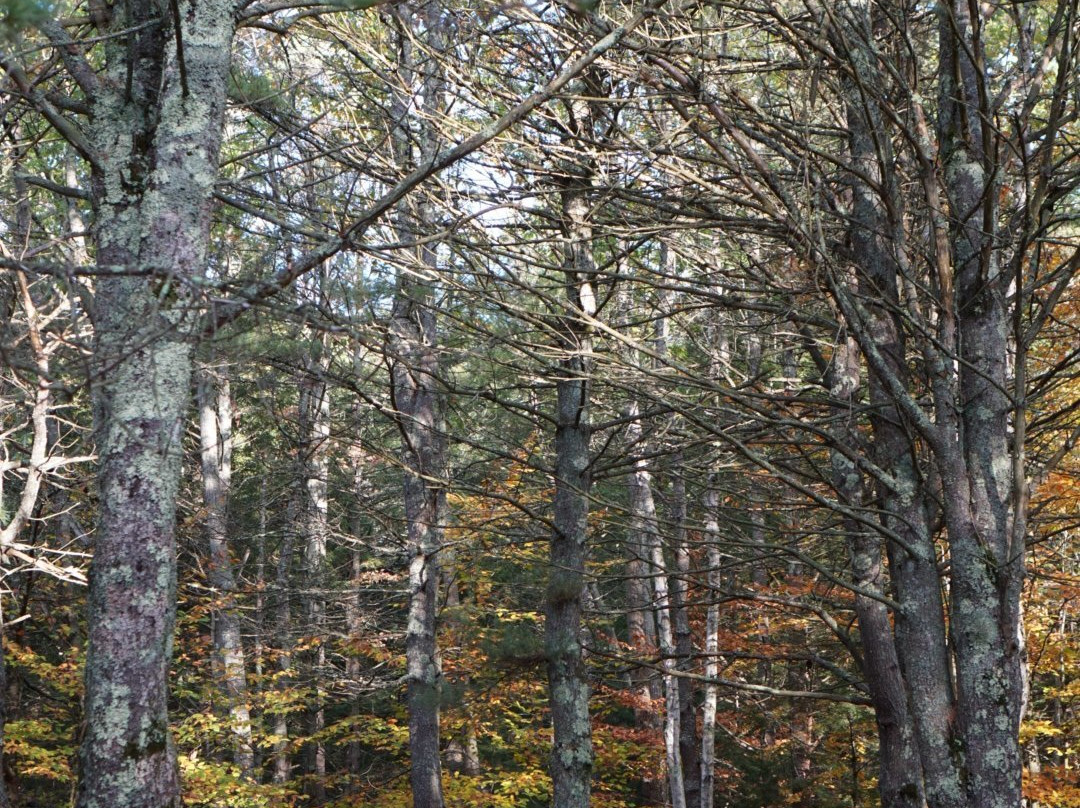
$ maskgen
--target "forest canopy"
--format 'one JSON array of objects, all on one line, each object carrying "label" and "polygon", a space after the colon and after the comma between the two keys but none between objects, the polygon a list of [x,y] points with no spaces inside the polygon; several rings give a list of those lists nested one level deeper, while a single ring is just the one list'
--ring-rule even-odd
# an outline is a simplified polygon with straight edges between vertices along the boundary
[{"label": "forest canopy", "polygon": [[0,806],[107,808],[318,806],[693,808],[996,808],[1080,806],[1077,640],[1080,374],[1080,0],[662,0],[515,2],[412,0],[6,0],[0,7]]}]

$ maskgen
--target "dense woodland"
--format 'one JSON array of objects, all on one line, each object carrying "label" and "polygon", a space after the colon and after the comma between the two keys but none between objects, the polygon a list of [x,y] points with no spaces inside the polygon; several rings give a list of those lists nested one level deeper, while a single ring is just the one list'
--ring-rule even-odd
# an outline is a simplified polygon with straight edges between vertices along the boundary
[{"label": "dense woodland", "polygon": [[1078,0],[327,0],[7,0],[0,4],[0,498],[2,807],[130,808],[283,806],[813,808],[1066,808],[1080,805],[1080,639],[1080,478],[1080,88]]}]

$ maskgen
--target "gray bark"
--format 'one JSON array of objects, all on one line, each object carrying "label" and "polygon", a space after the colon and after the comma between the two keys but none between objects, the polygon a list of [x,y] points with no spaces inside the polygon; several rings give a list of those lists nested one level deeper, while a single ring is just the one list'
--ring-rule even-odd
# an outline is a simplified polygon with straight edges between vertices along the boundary
[{"label": "gray bark", "polygon": [[[675,548],[677,574],[672,581],[672,601],[674,616],[676,666],[680,671],[691,672],[694,652],[689,610],[689,591],[688,584],[691,565],[690,547],[687,541],[685,489],[680,476],[673,485],[674,508],[678,534]],[[700,743],[697,726],[696,690],[694,680],[687,677],[679,677],[678,681],[680,716],[680,732],[679,741],[683,786],[686,797],[687,808],[699,808],[701,800]]]},{"label": "gray bark", "polygon": [[[589,176],[571,178],[562,192],[561,223],[565,242],[563,260],[567,309],[560,322],[562,359],[556,373],[556,410],[554,528],[550,546],[550,574],[545,601],[545,646],[554,737],[550,768],[553,784],[553,808],[587,808],[590,802],[593,756],[589,710],[589,687],[583,662],[580,636],[585,583],[590,475],[591,327],[582,318],[596,315],[595,268],[587,191]],[[584,101],[573,101],[578,121],[590,119],[590,110]]]},{"label": "gray bark", "polygon": [[[324,371],[321,356],[317,362],[306,357],[306,375],[301,379],[300,400],[300,449],[303,472],[303,486],[304,498],[301,521],[304,544],[303,566],[306,616],[314,647],[308,658],[314,699],[306,710],[309,735],[317,735],[326,726],[321,685],[326,662],[325,571],[328,533],[327,454],[329,446],[330,416],[327,386],[321,377]],[[306,769],[313,777],[308,788],[308,794],[314,805],[325,801],[326,754],[320,739],[308,742],[306,749]]]},{"label": "gray bark", "polygon": [[228,379],[214,380],[204,372],[199,385],[200,444],[206,533],[210,555],[208,577],[215,599],[213,614],[213,640],[217,671],[229,709],[231,732],[233,736],[233,758],[243,777],[254,779],[254,762],[245,660],[236,600],[236,585],[228,539],[228,511],[231,482],[233,440],[232,431],[232,403]]},{"label": "gray bark", "polygon": [[[843,529],[848,541],[854,583],[860,589],[854,598],[863,654],[862,668],[873,703],[878,732],[879,752],[878,788],[883,808],[921,808],[926,805],[921,761],[915,735],[915,723],[910,711],[888,609],[883,602],[871,595],[885,596],[883,560],[880,537],[851,518],[843,518]],[[846,402],[847,412],[838,412],[838,437],[849,445],[853,444],[856,434],[857,391],[860,386],[858,347],[849,339],[835,348],[831,370],[830,391],[840,407]],[[840,451],[832,451],[833,485],[841,501],[855,511],[863,509],[863,479],[855,464]]]},{"label": "gray bark", "polygon": [[942,322],[944,345],[956,346],[959,364],[952,401],[938,401],[944,430],[940,463],[951,561],[951,638],[954,644],[958,728],[963,747],[968,802],[981,808],[1003,808],[1020,804],[1022,763],[1018,735],[1023,689],[1020,632],[1020,592],[1024,575],[1024,514],[1022,492],[1013,489],[1014,460],[1022,467],[1022,446],[1014,459],[1010,446],[1008,348],[1010,318],[1006,302],[1011,278],[1001,269],[995,245],[999,180],[988,120],[991,116],[982,88],[987,79],[980,18],[972,19],[968,2],[941,2],[939,146],[949,204],[955,299],[947,302]]},{"label": "gray bark", "polygon": [[[349,533],[356,544],[351,554],[351,584],[345,607],[348,638],[350,642],[358,642],[362,636],[365,620],[360,592],[363,563],[359,542],[364,533],[362,506],[367,485],[365,477],[365,454],[359,446],[354,444],[349,454],[353,469],[353,493],[355,500],[349,519]],[[349,740],[346,753],[346,770],[349,776],[348,792],[354,792],[360,783],[362,746],[358,740]],[[361,673],[361,661],[356,653],[346,655],[346,679],[351,682],[359,681]],[[353,718],[360,716],[361,706],[359,699],[354,699],[350,709]],[[360,434],[361,426],[358,419],[354,426],[355,434]]]},{"label": "gray bark", "polygon": [[[675,667],[680,671],[691,671],[693,646],[688,600],[691,563],[690,547],[687,540],[687,504],[685,483],[682,471],[684,457],[680,449],[672,455],[670,465],[672,472],[670,491],[670,520],[674,526],[673,552],[675,556],[676,572],[671,581],[671,606],[674,637]],[[687,808],[700,808],[701,779],[694,681],[686,676],[677,679],[679,706],[679,756],[682,784]],[[669,339],[669,319],[666,312],[672,307],[672,294],[666,291],[661,294],[661,311],[655,322],[654,340],[656,363],[661,369],[668,361]],[[675,253],[665,244],[661,244],[661,262],[664,273],[673,277],[678,271]]]},{"label": "gray bark", "polygon": [[[861,594],[855,597],[864,657],[864,672],[874,701],[880,748],[879,791],[884,805],[919,806],[924,799],[935,808],[959,805],[959,773],[952,755],[950,718],[953,708],[944,616],[934,543],[923,502],[914,496],[900,497],[892,489],[880,491],[883,525],[904,539],[904,547],[890,545],[889,557],[895,595],[906,607],[895,616],[896,632],[894,637],[885,605]],[[864,270],[858,282],[871,301],[868,329],[893,373],[907,377],[903,330],[896,319],[898,266],[883,236],[892,230],[881,195],[861,180],[853,181],[852,244]],[[854,5],[846,42],[855,76],[844,84],[851,159],[865,176],[878,182],[894,204],[898,204],[892,177],[881,170],[882,148],[877,133],[884,127],[879,109],[861,94],[858,82],[877,82],[868,45],[874,36],[871,10],[864,4]],[[886,467],[913,493],[921,485],[917,458],[894,401],[876,373],[869,374],[873,457]],[[855,580],[865,591],[883,593],[880,541],[849,520],[845,523]],[[850,339],[834,367],[833,394],[850,398],[859,385],[857,348]],[[862,480],[850,460],[834,452],[834,477],[839,495],[853,505],[861,504]],[[854,446],[855,425],[848,423],[844,438]]]},{"label": "gray bark", "polygon": [[[176,604],[175,507],[181,464],[181,439],[190,392],[194,297],[189,282],[203,274],[209,228],[210,194],[216,175],[233,25],[233,4],[224,0],[177,0],[181,32],[163,19],[157,5],[129,3],[113,10],[115,36],[105,43],[104,69],[91,104],[92,193],[96,216],[93,230],[99,267],[134,270],[135,276],[100,278],[95,295],[97,385],[94,390],[101,507],[90,577],[85,707],[86,727],[80,749],[82,767],[77,798],[79,808],[163,808],[180,804],[175,752],[168,730],[167,681]],[[177,43],[182,36],[184,59],[177,60]]]},{"label": "gray bark", "polygon": [[[274,635],[278,641],[276,661],[279,674],[275,680],[276,689],[281,693],[291,687],[293,660],[291,589],[291,574],[295,549],[296,531],[299,508],[298,498],[294,495],[290,501],[287,522],[278,557],[275,575]],[[287,711],[279,710],[274,713],[272,731],[274,739],[272,753],[273,760],[272,779],[275,784],[287,783],[291,775],[292,763],[289,747],[289,717]]]},{"label": "gray bark", "polygon": [[[904,607],[896,616],[896,649],[908,690],[922,762],[927,802],[932,806],[1005,807],[1020,803],[1021,758],[1017,738],[1022,697],[1022,645],[1019,632],[1019,592],[1023,577],[1024,493],[1022,445],[1010,448],[1007,297],[1009,281],[999,269],[996,242],[998,188],[986,106],[983,43],[967,2],[940,3],[938,143],[919,121],[924,159],[920,170],[935,251],[931,286],[937,298],[931,319],[901,305],[898,280],[911,270],[903,264],[903,198],[896,188],[887,138],[880,138],[882,116],[860,88],[882,85],[873,73],[872,24],[867,10],[850,30],[850,63],[861,84],[848,92],[852,155],[863,174],[880,179],[878,190],[854,180],[853,246],[859,259],[858,296],[870,304],[858,305],[844,284],[837,284],[837,301],[869,365],[873,459],[892,476],[892,484],[879,482],[883,524],[892,538],[887,549],[895,597]],[[932,419],[914,394],[905,335],[905,316],[920,318],[918,339],[933,401]],[[948,639],[932,524],[939,494],[949,554]],[[937,146],[936,160],[924,158]],[[882,242],[890,236],[894,253]]]},{"label": "gray bark", "polygon": [[[413,808],[443,808],[440,750],[440,709],[442,678],[437,642],[439,560],[446,518],[446,455],[443,402],[439,389],[440,368],[434,278],[438,270],[437,243],[427,242],[412,249],[399,273],[389,328],[388,351],[391,363],[393,405],[401,442],[401,455],[404,472],[404,503],[409,556],[409,602],[406,635],[407,686]],[[446,48],[444,11],[434,3],[426,1],[414,10],[403,8],[400,71],[406,95],[399,93],[393,105],[395,151],[405,164],[421,165],[437,152],[437,116],[443,107],[444,82],[441,61],[427,53],[415,53],[414,29],[423,31],[424,47],[437,55]],[[434,230],[434,212],[427,201],[398,207],[397,229],[403,242],[417,242]],[[418,95],[419,116],[411,105],[417,103],[412,94]]]}]

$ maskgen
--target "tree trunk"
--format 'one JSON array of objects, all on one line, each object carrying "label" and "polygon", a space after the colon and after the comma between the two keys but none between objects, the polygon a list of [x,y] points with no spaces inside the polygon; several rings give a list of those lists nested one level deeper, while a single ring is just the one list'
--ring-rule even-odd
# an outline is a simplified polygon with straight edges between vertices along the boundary
[{"label": "tree trunk", "polygon": [[[325,726],[322,681],[326,666],[325,573],[328,534],[327,455],[330,430],[330,414],[327,387],[322,378],[324,369],[321,358],[305,357],[306,372],[301,381],[300,396],[300,449],[303,472],[304,501],[301,518],[304,547],[303,567],[304,571],[305,610],[313,647],[307,659],[311,681],[312,701],[307,710],[308,735],[317,736]],[[326,758],[323,743],[317,737],[306,745],[306,770],[312,777],[307,791],[313,805],[318,805],[325,801]]]},{"label": "tree trunk", "polygon": [[[293,645],[292,631],[291,584],[293,559],[299,508],[298,497],[292,494],[281,547],[279,551],[275,577],[274,635],[278,645],[276,657],[278,674],[275,680],[275,688],[280,694],[291,688]],[[289,717],[287,712],[280,708],[273,713],[273,766],[272,781],[277,784],[286,784],[291,776],[292,764],[289,743]]]},{"label": "tree trunk", "polygon": [[[1010,447],[1012,403],[1008,393],[1009,278],[1000,270],[997,243],[998,178],[988,104],[981,15],[972,21],[968,2],[940,2],[938,143],[932,143],[920,103],[912,108],[920,134],[920,178],[927,202],[933,254],[933,316],[916,324],[933,407],[931,419],[911,381],[903,328],[915,312],[900,305],[899,278],[903,276],[904,209],[876,102],[867,101],[866,86],[884,86],[874,73],[873,22],[865,5],[847,35],[848,58],[858,82],[849,85],[848,115],[853,158],[863,175],[879,179],[875,187],[863,180],[854,181],[853,248],[859,259],[858,303],[847,283],[833,277],[835,298],[869,365],[873,460],[890,474],[890,483],[878,482],[895,596],[904,608],[896,614],[896,648],[914,715],[928,804],[933,808],[1017,806],[1020,802],[1021,757],[1017,739],[1022,698],[1022,646],[1019,630],[1019,594],[1023,575],[1026,490],[1023,480],[1022,408],[1017,409],[1016,445]],[[932,523],[940,500],[949,554],[948,642]],[[1022,351],[1017,351],[1018,379],[1022,379]],[[891,235],[892,254],[880,242]]]},{"label": "tree trunk", "polygon": [[720,608],[717,598],[720,588],[720,535],[718,517],[719,497],[710,474],[709,484],[703,496],[704,524],[704,540],[706,544],[708,589],[711,594],[706,614],[704,649],[705,659],[704,674],[706,678],[702,723],[701,770],[701,808],[713,808],[715,796],[715,739],[718,698],[718,687],[715,681],[719,673],[719,628]]},{"label": "tree trunk", "polygon": [[[915,448],[884,374],[890,375],[906,388],[909,384],[904,334],[898,313],[898,260],[889,247],[888,234],[897,232],[898,222],[889,219],[904,209],[892,171],[888,142],[882,142],[883,114],[861,88],[867,82],[880,85],[869,43],[873,41],[874,20],[868,3],[855,4],[844,41],[854,76],[844,81],[851,158],[864,176],[879,182],[875,188],[863,180],[853,181],[852,245],[861,262],[857,287],[870,303],[864,322],[865,333],[878,348],[885,368],[870,368],[869,387],[872,458],[893,475],[897,486],[878,486],[883,525],[890,539],[887,548],[894,597],[905,607],[895,615],[895,639],[882,603],[860,596],[855,601],[865,653],[866,674],[875,704],[882,754],[879,788],[884,803],[910,804],[922,792],[914,770],[917,758],[927,802],[931,808],[957,808],[964,803],[959,771],[954,756],[952,719],[955,709],[937,556],[927,508],[933,497],[916,495],[926,484]],[[852,559],[857,580],[879,593],[880,549],[860,527],[849,525]],[[841,494],[859,502],[862,496],[849,477],[859,475],[847,459],[834,455]],[[910,711],[918,749],[909,749],[905,717]],[[894,663],[899,664],[903,682],[897,682]],[[848,445],[855,445],[854,430],[849,430]],[[898,698],[906,693],[907,710]]]},{"label": "tree trunk", "polygon": [[[439,389],[440,369],[434,279],[439,267],[436,243],[422,240],[436,229],[430,201],[400,205],[396,215],[396,227],[402,242],[420,244],[406,252],[398,276],[387,347],[391,365],[393,407],[400,436],[409,565],[409,600],[406,636],[407,679],[413,808],[443,808],[440,751],[440,703],[442,696],[442,678],[437,639],[439,560],[446,518],[446,455],[443,402]],[[419,165],[436,153],[438,142],[437,116],[445,103],[441,55],[446,47],[446,20],[442,8],[429,0],[401,14],[399,74],[408,97],[398,92],[393,101],[394,149],[403,166]],[[421,115],[414,114],[418,98]]]},{"label": "tree trunk", "polygon": [[[587,553],[590,471],[591,328],[581,319],[596,314],[595,268],[587,191],[589,177],[570,179],[562,193],[561,225],[565,239],[563,260],[567,309],[560,322],[562,359],[556,373],[556,408],[554,526],[550,547],[550,568],[545,607],[545,646],[554,737],[550,767],[554,808],[587,808],[590,802],[593,756],[589,710],[589,688],[582,657],[581,622],[585,586],[584,577]],[[581,121],[587,119],[591,111],[586,101],[571,101]]]},{"label": "tree trunk", "polygon": [[[915,736],[914,720],[911,715],[887,606],[883,601],[885,591],[880,537],[853,519],[841,518],[848,541],[854,583],[858,589],[854,599],[863,653],[863,673],[873,701],[879,741],[879,765],[878,788],[883,808],[922,808],[926,805],[921,761]],[[846,401],[846,412],[838,411],[837,430],[840,442],[853,446],[857,431],[855,422],[860,384],[859,350],[853,340],[847,339],[834,349],[829,382],[830,392],[840,410]],[[840,451],[832,451],[833,485],[841,502],[854,511],[863,511],[863,479],[854,463]]]},{"label": "tree trunk", "polygon": [[[96,160],[92,173],[97,261],[103,273],[96,286],[94,360],[100,376],[94,392],[99,472],[100,514],[90,575],[85,707],[86,727],[80,748],[81,772],[77,798],[78,808],[165,808],[180,804],[175,752],[168,730],[168,673],[176,608],[175,509],[181,467],[183,427],[190,395],[192,330],[197,299],[187,282],[203,274],[209,229],[210,195],[216,175],[234,18],[234,4],[225,0],[177,0],[179,32],[163,19],[156,4],[124,4],[113,11],[115,35],[106,43],[105,66],[97,95],[91,99],[91,138]],[[181,68],[176,44],[182,36],[184,57]],[[117,277],[116,267],[133,273]]]},{"label": "tree trunk", "polygon": [[[639,659],[654,659],[659,651],[653,609],[653,598],[649,581],[649,566],[646,561],[647,549],[640,535],[630,530],[627,544],[629,557],[626,567],[625,587],[627,607],[626,615],[628,644],[632,654]],[[651,736],[662,737],[662,717],[657,707],[661,699],[661,685],[650,666],[635,665],[630,668],[629,675],[634,701],[634,721],[637,729]],[[642,781],[640,787],[641,797],[645,805],[660,805],[664,803],[666,790],[663,779],[650,775]]]},{"label": "tree trunk", "polygon": [[[689,603],[689,579],[691,568],[691,549],[687,539],[687,506],[685,484],[682,474],[683,460],[682,451],[673,455],[672,513],[676,528],[675,549],[677,575],[673,578],[672,589],[677,669],[689,673],[692,669],[694,652]],[[687,808],[700,808],[701,797],[700,793],[701,779],[695,686],[693,680],[686,676],[678,679],[680,707],[680,755]]]},{"label": "tree trunk", "polygon": [[[967,801],[978,808],[1004,808],[1020,804],[1022,763],[1018,734],[1023,693],[1020,630],[1020,594],[1024,573],[1026,523],[1022,441],[1010,450],[1009,341],[1010,319],[1006,301],[1013,278],[1002,270],[995,243],[1000,180],[990,123],[994,115],[984,91],[987,72],[982,34],[982,10],[973,20],[969,3],[952,0],[940,3],[939,157],[944,168],[945,188],[953,215],[949,220],[955,282],[955,304],[947,303],[943,319],[945,346],[956,346],[959,359],[953,409],[943,437],[940,464],[951,561],[951,637],[955,651],[957,719],[967,773]],[[1012,305],[1019,307],[1022,290],[1018,290]],[[1014,466],[1021,471],[1014,483]]]},{"label": "tree trunk", "polygon": [[[360,591],[363,567],[363,560],[359,543],[364,533],[364,524],[361,516],[367,482],[365,478],[365,455],[360,446],[354,444],[349,454],[353,469],[353,492],[354,502],[349,519],[349,530],[354,546],[351,556],[350,590],[345,603],[347,637],[350,642],[360,642],[365,622]],[[360,781],[362,745],[355,737],[348,742],[346,754],[346,770],[349,776],[347,793],[352,793],[358,789]],[[361,662],[357,653],[351,652],[346,655],[346,681],[351,682],[359,681],[361,673]],[[350,708],[351,717],[358,718],[362,712],[359,698],[353,698]],[[357,418],[353,434],[360,434],[360,424]]]},{"label": "tree trunk", "polygon": [[228,541],[228,509],[230,496],[233,440],[232,431],[232,402],[228,379],[215,381],[205,372],[199,384],[200,439],[205,527],[210,555],[208,577],[215,599],[213,614],[213,640],[221,686],[228,704],[234,751],[233,758],[243,777],[253,779],[254,763],[245,661],[236,600],[236,587]]},{"label": "tree trunk", "polygon": [[[636,458],[629,480],[630,531],[640,538],[633,543],[644,547],[647,553],[648,569],[653,586],[657,632],[662,667],[665,702],[664,729],[667,774],[672,808],[686,808],[686,803],[680,745],[681,739],[680,723],[681,715],[679,682],[675,675],[676,663],[676,648],[666,564],[652,489],[652,476],[645,461]],[[628,409],[627,439],[635,454],[639,451],[642,435],[642,426],[638,417],[639,409],[636,402],[631,402]]]}]

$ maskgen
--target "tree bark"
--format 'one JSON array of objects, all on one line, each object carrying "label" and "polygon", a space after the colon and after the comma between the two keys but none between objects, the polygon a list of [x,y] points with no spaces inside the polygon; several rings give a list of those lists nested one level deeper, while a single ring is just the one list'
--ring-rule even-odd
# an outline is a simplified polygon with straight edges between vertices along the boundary
[{"label": "tree bark", "polygon": [[[951,569],[951,636],[955,648],[958,727],[965,760],[969,804],[987,808],[1003,808],[1020,804],[1022,763],[1018,735],[1022,697],[1022,644],[1020,640],[1020,592],[1024,575],[1025,492],[1013,489],[1013,463],[1023,466],[1022,445],[1010,450],[1009,342],[1010,318],[1006,301],[1013,278],[1003,271],[995,245],[1000,179],[990,122],[993,115],[983,89],[987,79],[981,13],[972,19],[969,3],[952,0],[940,4],[939,149],[951,211],[950,231],[955,279],[955,307],[945,313],[945,328],[955,327],[955,339],[944,343],[958,347],[957,409],[950,411],[949,446],[941,460],[944,514],[950,541]],[[1011,305],[1020,306],[1021,289]]]},{"label": "tree bark", "polygon": [[[397,214],[397,229],[402,241],[418,243],[399,270],[389,329],[388,352],[391,364],[392,398],[401,444],[409,569],[409,602],[406,635],[407,685],[413,808],[443,808],[440,750],[440,704],[442,696],[442,676],[437,641],[439,554],[442,549],[446,519],[446,454],[443,399],[439,390],[440,368],[434,278],[439,268],[436,243],[422,241],[435,227],[430,203],[422,201],[410,207],[402,205]],[[395,150],[405,165],[419,165],[436,153],[438,133],[436,117],[444,105],[442,66],[438,55],[446,48],[443,9],[430,1],[417,6],[414,16],[422,19],[425,53],[414,53],[415,22],[403,19],[399,70],[406,90],[419,96],[420,116],[409,110],[415,99],[398,94],[393,103]]]},{"label": "tree bark", "polygon": [[[927,199],[934,254],[932,289],[935,295],[933,318],[922,319],[918,337],[933,404],[933,421],[912,389],[904,334],[905,321],[898,291],[904,213],[885,139],[880,137],[880,113],[861,88],[881,85],[873,74],[872,25],[867,9],[848,36],[862,45],[849,49],[849,59],[860,86],[851,88],[848,106],[852,153],[860,169],[880,179],[877,192],[866,182],[855,181],[853,245],[860,259],[859,298],[870,302],[864,309],[834,276],[837,301],[870,366],[871,430],[874,437],[873,459],[892,476],[889,486],[879,481],[884,525],[894,539],[887,545],[890,569],[902,611],[896,615],[896,647],[914,714],[928,803],[935,808],[965,806],[993,808],[1019,805],[1022,762],[1017,740],[1022,689],[1022,647],[1019,630],[1019,590],[1023,579],[1024,491],[1021,445],[1010,448],[1008,277],[1000,271],[996,241],[999,182],[985,86],[987,78],[981,34],[982,17],[971,19],[969,3],[951,0],[939,4],[939,107],[936,145],[922,120],[915,121],[922,140],[920,177]],[[949,553],[948,644],[932,523],[938,493]],[[894,257],[880,244],[881,234],[893,234]],[[916,444],[908,432],[917,430],[923,440]],[[919,457],[929,449],[929,463]]]},{"label": "tree bark", "polygon": [[705,661],[704,672],[706,680],[703,708],[700,764],[701,770],[701,808],[713,808],[715,797],[715,740],[718,699],[718,686],[715,681],[719,673],[719,628],[720,606],[715,597],[721,586],[720,565],[721,561],[719,524],[718,519],[719,497],[710,474],[709,484],[703,495],[702,502],[704,513],[704,540],[706,545],[708,590],[713,593],[707,607],[704,646]]},{"label": "tree bark", "polygon": [[[676,653],[675,636],[672,616],[673,610],[668,583],[668,574],[652,488],[652,476],[645,461],[637,458],[628,481],[631,526],[630,531],[640,538],[633,543],[643,547],[647,551],[648,572],[652,582],[661,665],[664,671],[663,682],[665,702],[664,723],[665,752],[671,808],[686,808],[686,795],[683,780],[680,721],[681,717],[679,680],[676,675]],[[642,429],[637,402],[630,402],[627,415],[630,420],[626,431],[628,441],[636,454],[642,440]]]},{"label": "tree bark", "polygon": [[[627,543],[628,557],[625,583],[627,640],[631,653],[639,659],[654,659],[658,652],[658,646],[653,609],[653,598],[649,581],[649,566],[646,562],[647,550],[639,535],[631,531]],[[630,684],[634,699],[634,724],[639,731],[660,737],[662,732],[662,718],[656,707],[662,697],[659,680],[654,676],[651,667],[633,664],[629,671]],[[665,787],[663,779],[654,777],[650,774],[640,784],[641,799],[648,805],[662,804],[665,800]]]},{"label": "tree bark", "polygon": [[[275,573],[274,635],[277,639],[276,666],[279,672],[275,679],[275,688],[280,695],[286,693],[291,687],[293,656],[291,588],[292,569],[300,507],[297,496],[293,494],[290,499],[289,510]],[[289,742],[289,714],[282,703],[273,714],[273,762],[272,781],[277,784],[286,784],[291,777],[292,765]]]},{"label": "tree bark", "polygon": [[[203,274],[209,231],[210,195],[217,171],[234,16],[232,2],[177,0],[176,30],[154,4],[127,4],[114,10],[113,36],[105,44],[105,67],[91,107],[92,176],[97,262],[103,273],[96,286],[94,359],[99,377],[94,392],[98,450],[100,513],[90,577],[85,707],[86,727],[80,749],[82,767],[77,798],[78,808],[163,808],[180,805],[175,753],[168,729],[168,676],[176,603],[175,509],[181,466],[183,426],[190,394],[191,342],[197,299],[188,283]],[[183,61],[177,58],[177,42],[183,41]],[[116,277],[116,267],[133,273]]]},{"label": "tree bark", "polygon": [[[842,524],[848,543],[854,583],[859,589],[854,598],[860,634],[863,673],[873,701],[878,733],[879,757],[878,788],[883,808],[922,808],[927,804],[923,787],[923,773],[915,732],[887,605],[872,595],[885,596],[883,563],[880,537],[852,519],[843,517]],[[847,339],[834,349],[829,382],[830,392],[839,409],[846,402],[847,412],[837,412],[838,439],[850,447],[855,442],[860,372],[858,350],[854,340]],[[840,451],[832,451],[833,485],[841,501],[853,511],[863,510],[863,479],[854,463]]]},{"label": "tree bark", "polygon": [[[550,569],[545,606],[545,646],[554,737],[550,767],[554,808],[587,808],[590,802],[593,756],[589,710],[589,687],[582,657],[581,630],[587,551],[590,474],[591,327],[582,318],[596,315],[595,268],[587,191],[591,174],[569,178],[561,195],[561,222],[564,238],[563,268],[565,277],[566,311],[560,319],[562,359],[556,373],[556,408],[554,526],[550,547]],[[591,111],[586,101],[570,101],[580,122],[588,119]]]},{"label": "tree bark", "polygon": [[216,381],[204,372],[199,387],[200,439],[205,527],[210,557],[208,577],[215,599],[213,614],[213,640],[221,686],[228,704],[234,751],[233,759],[245,779],[254,779],[254,759],[245,660],[236,600],[236,586],[228,540],[228,512],[231,482],[233,440],[232,431],[232,401],[228,379],[223,378]]},{"label": "tree bark", "polygon": [[[326,754],[322,741],[317,737],[325,725],[322,685],[326,664],[326,605],[325,601],[327,541],[329,532],[327,483],[328,467],[327,458],[330,430],[330,413],[327,386],[322,377],[324,373],[323,357],[305,357],[306,372],[300,384],[300,448],[303,477],[304,504],[302,509],[301,524],[304,542],[304,604],[313,646],[307,660],[311,679],[312,701],[307,710],[308,733],[317,738],[308,742],[306,748],[306,770],[312,777],[308,789],[312,804],[318,805],[325,801]],[[316,340],[320,350],[324,348],[320,340]]]},{"label": "tree bark", "polygon": [[[673,484],[674,516],[677,534],[675,544],[677,575],[673,578],[672,597],[674,616],[676,666],[680,671],[692,672],[694,650],[689,607],[689,578],[691,567],[690,546],[687,540],[685,487],[680,472],[676,471],[676,478]],[[701,796],[701,779],[700,740],[698,736],[695,682],[687,677],[679,677],[680,734],[679,741],[682,776],[687,808],[700,808]],[[680,452],[676,456],[675,469],[681,467],[682,456]]]}]

